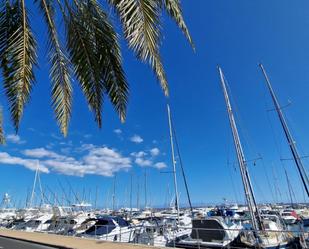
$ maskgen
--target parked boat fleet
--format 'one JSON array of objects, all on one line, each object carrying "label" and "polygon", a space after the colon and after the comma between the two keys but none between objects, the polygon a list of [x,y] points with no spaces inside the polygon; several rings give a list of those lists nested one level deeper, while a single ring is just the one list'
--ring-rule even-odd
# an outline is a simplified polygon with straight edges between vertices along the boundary
[{"label": "parked boat fleet", "polygon": [[221,248],[230,247],[251,248],[255,247],[266,248],[306,248],[307,235],[306,231],[309,224],[309,208],[304,205],[298,205],[293,207],[285,205],[269,205],[259,206],[259,214],[262,220],[263,230],[255,231],[252,226],[250,214],[247,206],[223,206],[188,209],[180,209],[179,215],[175,208],[162,210],[148,209],[142,210],[125,208],[117,211],[107,210],[91,210],[89,205],[82,204],[72,206],[58,206],[44,205],[39,208],[28,208],[22,209],[4,208],[0,210],[0,224],[2,228],[32,232],[49,233],[62,235],[83,237],[109,241],[144,244],[164,247],[162,246],[184,248]]}]

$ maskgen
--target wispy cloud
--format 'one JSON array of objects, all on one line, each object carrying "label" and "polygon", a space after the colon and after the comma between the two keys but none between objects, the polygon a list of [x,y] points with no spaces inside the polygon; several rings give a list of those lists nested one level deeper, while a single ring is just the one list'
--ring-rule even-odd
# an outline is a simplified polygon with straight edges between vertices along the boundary
[{"label": "wispy cloud", "polygon": [[65,148],[61,148],[60,150],[63,154],[67,155],[71,153],[72,149],[69,147],[63,147]]},{"label": "wispy cloud", "polygon": [[152,148],[150,151],[149,149],[150,155],[146,152],[145,151],[133,152],[130,154],[133,158],[134,156],[134,163],[142,167],[151,167],[159,169],[165,168],[168,166],[163,162],[154,162],[156,155],[157,157],[160,153],[160,150],[157,148]]},{"label": "wispy cloud", "polygon": [[122,134],[122,130],[120,129],[114,129],[113,132],[119,135],[120,134]]},{"label": "wispy cloud", "polygon": [[[116,149],[105,145],[100,146],[85,143],[76,148],[69,146],[64,147],[54,146],[42,147],[27,149],[9,154],[4,152],[0,153],[0,164],[11,165],[19,165],[31,170],[36,170],[39,161],[40,170],[45,173],[55,172],[59,174],[79,176],[91,175],[112,176],[117,172],[122,171],[129,171],[133,164],[142,167],[151,167],[159,169],[165,168],[166,164],[163,162],[156,162],[156,157],[161,154],[159,148],[155,147],[151,149],[134,152],[127,155],[124,155]],[[135,135],[134,141],[140,143],[142,140],[141,136]],[[17,141],[21,141],[21,138],[14,140]],[[71,144],[71,140],[65,144]]]},{"label": "wispy cloud", "polygon": [[136,158],[135,161],[136,164],[143,167],[150,166],[154,163],[151,161],[152,160],[141,158]]},{"label": "wispy cloud", "polygon": [[123,156],[116,150],[106,146],[102,147],[97,147],[93,145],[87,145],[87,153],[80,158],[71,157],[43,148],[28,149],[21,152],[23,155],[32,158],[13,157],[6,153],[0,156],[0,163],[5,164],[14,164],[21,165],[32,170],[35,170],[37,161],[40,160],[41,171],[46,172],[54,172],[67,175],[73,175],[77,176],[92,175],[113,176],[115,172],[128,170],[132,167],[131,162],[131,158]]},{"label": "wispy cloud", "polygon": [[82,136],[86,139],[88,139],[92,137],[92,135],[90,134],[85,134]]},{"label": "wispy cloud", "polygon": [[162,169],[167,167],[167,165],[163,162],[158,162],[154,164],[154,167],[158,169]]},{"label": "wispy cloud", "polygon": [[152,148],[150,151],[150,154],[153,156],[158,156],[160,154],[160,150],[159,149],[155,147],[156,148]]},{"label": "wispy cloud", "polygon": [[142,143],[143,142],[143,138],[141,136],[134,134],[136,135],[133,135],[130,139],[131,142],[138,143]]},{"label": "wispy cloud", "polygon": [[23,154],[30,157],[37,158],[45,158],[43,157],[57,158],[61,157],[60,155],[50,150],[46,150],[45,148],[38,148],[34,149],[27,149],[23,151],[22,150],[22,155]]},{"label": "wispy cloud", "polygon": [[143,151],[138,151],[140,152],[132,152],[130,155],[134,157],[139,158],[143,157],[147,155],[147,153]]},{"label": "wispy cloud", "polygon": [[[12,156],[5,152],[0,152],[0,162],[1,164],[10,165],[18,165],[23,166],[31,170],[36,170],[38,166],[38,160],[29,159],[25,159],[18,157]],[[49,169],[47,167],[40,165],[40,168],[39,166],[40,171],[45,173],[49,173]]]},{"label": "wispy cloud", "polygon": [[53,134],[52,132],[51,137],[58,140],[62,140],[62,137],[59,136],[54,133]]},{"label": "wispy cloud", "polygon": [[26,141],[21,139],[20,136],[13,134],[9,134],[8,136],[7,134],[6,140],[9,142],[16,144],[22,144],[26,143]]},{"label": "wispy cloud", "polygon": [[96,146],[92,144],[82,144],[81,146],[75,149],[75,152],[81,152],[88,151],[95,148]]}]

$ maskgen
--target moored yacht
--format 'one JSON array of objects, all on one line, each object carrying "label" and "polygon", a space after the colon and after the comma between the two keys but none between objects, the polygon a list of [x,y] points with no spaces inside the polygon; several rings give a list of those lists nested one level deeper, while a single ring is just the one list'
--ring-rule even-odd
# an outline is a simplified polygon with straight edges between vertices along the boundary
[{"label": "moored yacht", "polygon": [[274,215],[264,215],[260,218],[262,218],[262,222],[263,230],[255,231],[251,229],[243,230],[239,237],[239,240],[233,245],[236,246],[248,248],[258,248],[256,247],[268,249],[279,248],[291,248],[295,241],[295,239],[290,232],[284,231],[284,228],[278,216]]},{"label": "moored yacht", "polygon": [[104,217],[99,217],[96,221],[94,225],[93,225],[83,233],[80,235],[81,237],[94,238],[108,241],[127,242],[127,243],[133,241],[134,237],[134,235],[135,227],[125,220],[123,218],[115,216],[102,216]]},{"label": "moored yacht", "polygon": [[190,234],[180,237],[176,238],[174,243],[176,247],[183,248],[224,248],[229,246],[237,237],[243,225],[236,223],[230,222],[229,218],[225,218],[220,216],[213,216],[211,217],[202,218],[200,219],[196,218],[192,220],[192,229]]}]

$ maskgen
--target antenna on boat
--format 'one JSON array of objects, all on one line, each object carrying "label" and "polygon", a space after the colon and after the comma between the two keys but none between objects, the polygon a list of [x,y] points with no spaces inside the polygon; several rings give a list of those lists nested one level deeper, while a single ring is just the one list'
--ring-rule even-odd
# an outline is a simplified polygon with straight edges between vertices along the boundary
[{"label": "antenna on boat", "polygon": [[245,194],[246,201],[250,212],[253,229],[256,231],[263,228],[260,215],[258,211],[257,205],[255,199],[250,177],[247,166],[247,164],[242,146],[239,135],[234,116],[227,89],[226,82],[222,69],[218,66],[219,75],[225,100],[231,128],[236,152],[239,166],[242,180]]},{"label": "antenna on boat", "polygon": [[265,80],[276,110],[285,135],[293,157],[303,184],[306,191],[308,198],[309,196],[309,180],[307,174],[303,165],[300,157],[295,144],[296,144],[290,132],[286,121],[281,107],[280,106],[276,96],[272,87],[270,81],[262,64],[259,64],[260,67],[264,76]]},{"label": "antenna on boat", "polygon": [[141,197],[139,196],[140,194],[140,187],[139,180],[139,176],[137,176],[137,189],[136,200],[136,204],[138,211],[140,207],[139,199]]},{"label": "antenna on boat", "polygon": [[147,206],[147,174],[146,169],[145,167],[144,176],[144,191],[145,197],[144,195],[145,207],[144,207],[146,210]]},{"label": "antenna on boat", "polygon": [[116,185],[116,174],[115,172],[113,184],[113,188],[112,203],[112,209],[114,213],[115,211],[115,199]]},{"label": "antenna on boat", "polygon": [[178,191],[177,180],[176,167],[176,163],[174,151],[174,147],[173,134],[171,118],[170,108],[168,104],[167,105],[167,109],[169,126],[170,138],[171,149],[172,159],[173,169],[174,181],[175,197],[175,201],[177,213],[177,218],[179,222],[179,200]]},{"label": "antenna on boat", "polygon": [[131,172],[130,181],[130,201],[129,199],[130,205],[129,203],[130,207],[130,220],[132,217],[132,199],[133,185],[133,172]]},{"label": "antenna on boat", "polygon": [[97,209],[97,205],[98,193],[98,186],[96,186],[95,197],[94,209],[96,210]]}]

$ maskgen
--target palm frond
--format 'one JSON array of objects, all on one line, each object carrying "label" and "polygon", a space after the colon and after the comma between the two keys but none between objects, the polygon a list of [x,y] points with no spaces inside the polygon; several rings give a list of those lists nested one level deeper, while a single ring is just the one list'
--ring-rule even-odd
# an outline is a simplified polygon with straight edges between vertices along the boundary
[{"label": "palm frond", "polygon": [[174,19],[174,20],[178,26],[182,31],[185,36],[191,45],[194,50],[195,48],[195,47],[192,39],[188,29],[185,22],[182,14],[182,10],[180,0],[162,0],[163,4],[162,5],[170,16]]},{"label": "palm frond", "polygon": [[67,6],[69,15],[67,23],[67,35],[68,39],[67,48],[70,54],[71,60],[74,66],[74,71],[83,91],[91,110],[94,112],[96,121],[101,128],[102,123],[102,109],[104,97],[104,92],[108,95],[122,122],[125,118],[128,93],[128,87],[121,64],[121,59],[120,50],[116,34],[112,26],[108,21],[107,16],[95,0],[80,1],[76,4],[72,6]]},{"label": "palm frond", "polygon": [[0,20],[0,63],[3,77],[5,84],[10,84],[11,80],[13,68],[12,60],[10,60],[11,56],[8,49],[9,45],[9,41],[18,28],[18,23],[19,19],[17,9],[9,0],[1,1]]},{"label": "palm frond", "polygon": [[120,17],[123,26],[125,37],[131,49],[136,52],[138,58],[143,61],[147,61],[149,62],[157,77],[165,94],[168,95],[168,86],[163,66],[161,60],[159,50],[161,22],[160,21],[160,12],[161,8],[159,0],[109,0],[109,3],[114,6]]},{"label": "palm frond", "polygon": [[74,70],[75,75],[79,82],[82,90],[87,100],[90,110],[94,112],[95,120],[100,128],[102,125],[102,111],[104,87],[100,79],[100,69],[98,64],[99,56],[96,52],[96,48],[92,32],[90,32],[84,22],[82,21],[83,15],[82,13],[83,9],[76,5],[70,6],[66,0],[66,7],[69,13],[66,18],[67,47]]},{"label": "palm frond", "polygon": [[11,11],[14,15],[12,21],[14,25],[8,29],[8,35],[7,40],[2,49],[2,52],[5,56],[2,69],[4,70],[4,86],[6,95],[7,95],[10,106],[11,117],[16,131],[18,130],[19,125],[25,104],[29,101],[30,95],[35,78],[33,71],[33,69],[36,64],[36,43],[30,28],[24,0],[16,0],[11,6]]},{"label": "palm frond", "polygon": [[105,91],[118,114],[122,122],[125,120],[126,114],[126,109],[128,98],[128,86],[122,66],[122,59],[117,35],[108,19],[107,15],[103,10],[96,0],[88,0],[84,2],[84,20],[84,25],[87,25],[89,30],[94,34],[94,40],[96,47],[96,53],[99,57],[98,65],[101,71],[100,74],[100,79],[104,86]]},{"label": "palm frond", "polygon": [[72,88],[69,67],[69,62],[64,53],[59,40],[54,19],[54,8],[51,0],[39,0],[39,5],[44,17],[46,23],[48,28],[49,42],[49,57],[51,65],[50,74],[51,79],[52,83],[52,105],[55,113],[56,119],[64,136],[66,136],[68,131],[69,121],[71,116],[72,100]]}]

